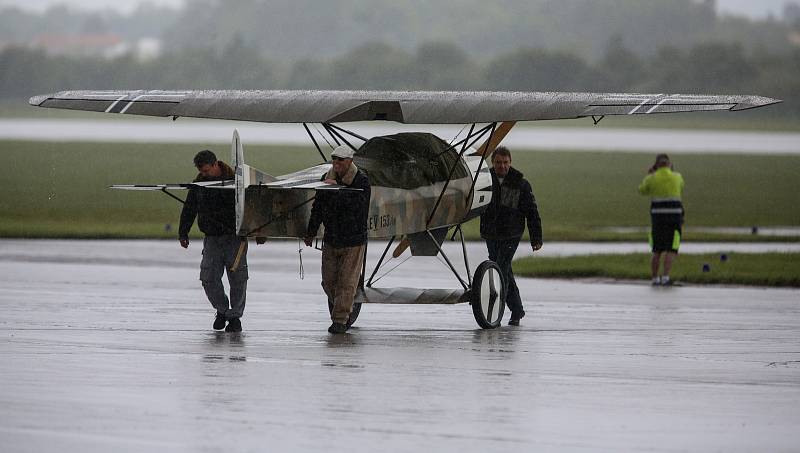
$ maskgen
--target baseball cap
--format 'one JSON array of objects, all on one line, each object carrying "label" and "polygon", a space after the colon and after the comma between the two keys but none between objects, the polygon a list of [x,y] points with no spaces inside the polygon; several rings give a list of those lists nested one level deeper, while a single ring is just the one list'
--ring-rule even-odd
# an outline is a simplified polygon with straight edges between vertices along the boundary
[{"label": "baseball cap", "polygon": [[353,159],[354,152],[349,146],[345,145],[340,145],[333,150],[331,154],[331,158],[336,157],[348,159]]}]

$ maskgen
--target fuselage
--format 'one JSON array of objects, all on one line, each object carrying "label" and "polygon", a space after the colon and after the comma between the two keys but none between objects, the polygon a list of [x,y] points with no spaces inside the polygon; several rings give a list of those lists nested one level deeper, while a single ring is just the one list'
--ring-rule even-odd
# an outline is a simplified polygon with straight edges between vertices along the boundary
[{"label": "fuselage", "polygon": [[[415,167],[425,163],[415,161],[374,162],[356,154],[353,162],[365,171],[370,178],[371,192],[369,215],[367,221],[369,238],[385,238],[416,233],[459,224],[477,216],[487,207],[491,200],[491,178],[487,165],[480,156],[467,156],[453,161],[459,167],[455,170],[446,167],[444,174],[451,173],[460,177],[434,181],[426,181],[419,176],[428,174]],[[285,237],[304,237],[316,189],[297,187],[317,183],[331,170],[331,165],[327,163],[278,177],[273,182],[255,184],[251,182],[245,186],[242,217],[238,234],[250,236]],[[388,168],[395,170],[378,172],[374,170],[377,164],[384,170]]]}]

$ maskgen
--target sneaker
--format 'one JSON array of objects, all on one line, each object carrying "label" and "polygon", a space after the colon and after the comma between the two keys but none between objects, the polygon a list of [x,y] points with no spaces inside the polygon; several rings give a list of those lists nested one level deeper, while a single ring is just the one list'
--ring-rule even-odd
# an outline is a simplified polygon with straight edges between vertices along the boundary
[{"label": "sneaker", "polygon": [[224,329],[226,324],[226,319],[224,315],[220,313],[217,313],[213,324],[213,329],[218,331]]},{"label": "sneaker", "polygon": [[651,285],[654,286],[660,286],[661,284],[661,277],[653,277]]},{"label": "sneaker", "polygon": [[226,328],[225,329],[226,332],[241,332],[242,330],[242,326],[241,322],[239,318],[234,318],[230,319]]},{"label": "sneaker", "polygon": [[328,332],[334,334],[342,334],[346,332],[348,328],[346,324],[341,323],[333,322],[329,328],[328,327]]},{"label": "sneaker", "polygon": [[663,276],[661,280],[661,285],[664,286],[671,286],[673,285],[673,281],[671,280],[669,276]]},{"label": "sneaker", "polygon": [[513,326],[518,326],[520,325],[520,321],[525,315],[524,309],[520,314],[512,314],[512,315],[508,323],[508,325]]}]

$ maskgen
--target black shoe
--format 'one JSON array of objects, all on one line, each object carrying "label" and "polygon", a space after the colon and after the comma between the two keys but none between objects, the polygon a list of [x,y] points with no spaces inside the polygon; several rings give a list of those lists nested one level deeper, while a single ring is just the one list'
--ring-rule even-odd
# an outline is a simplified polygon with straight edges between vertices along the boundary
[{"label": "black shoe", "polygon": [[219,313],[217,313],[213,325],[213,329],[218,331],[224,329],[226,324],[226,319],[223,314]]},{"label": "black shoe", "polygon": [[239,318],[234,318],[230,319],[226,328],[225,329],[226,332],[241,332],[242,330],[242,326],[241,322]]},{"label": "black shoe", "polygon": [[342,334],[346,332],[348,328],[346,324],[334,322],[331,325],[328,329],[328,332],[334,334]]},{"label": "black shoe", "polygon": [[525,315],[524,309],[520,314],[512,314],[512,315],[508,323],[508,325],[513,326],[518,326],[520,325],[520,321]]}]

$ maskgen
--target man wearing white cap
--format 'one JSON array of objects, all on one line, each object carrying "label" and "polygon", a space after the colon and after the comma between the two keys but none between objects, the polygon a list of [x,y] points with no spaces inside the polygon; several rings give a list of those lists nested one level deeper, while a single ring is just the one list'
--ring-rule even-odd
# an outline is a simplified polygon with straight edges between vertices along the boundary
[{"label": "man wearing white cap", "polygon": [[328,330],[332,334],[342,334],[346,332],[362,267],[367,239],[367,224],[370,194],[370,185],[367,176],[353,164],[354,151],[345,144],[333,149],[331,156],[332,169],[324,176],[324,181],[329,184],[337,184],[353,190],[338,190],[334,191],[318,190],[313,203],[305,241],[306,245],[311,246],[321,223],[325,228],[323,241],[322,264],[322,286],[332,307],[331,314],[332,323]]}]

